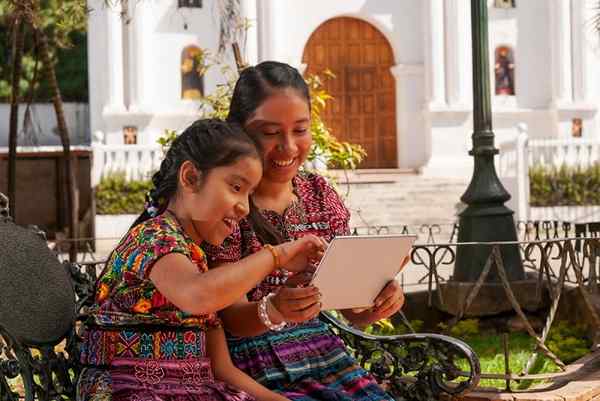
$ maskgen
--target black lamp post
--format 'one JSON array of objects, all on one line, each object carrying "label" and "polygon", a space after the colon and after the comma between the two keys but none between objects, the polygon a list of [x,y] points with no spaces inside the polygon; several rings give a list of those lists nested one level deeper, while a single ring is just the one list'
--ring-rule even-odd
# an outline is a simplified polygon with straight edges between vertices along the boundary
[{"label": "black lamp post", "polygon": [[[468,206],[459,216],[459,227],[458,242],[467,242],[515,241],[517,237],[512,211],[503,204],[510,199],[510,195],[502,185],[497,175],[494,164],[494,156],[499,152],[494,146],[494,134],[492,130],[492,116],[490,100],[487,0],[471,0],[473,68],[473,111],[474,131],[472,136],[473,148],[469,153],[474,157],[474,171],[470,184],[461,199]],[[451,281],[460,282],[472,282],[478,279],[490,254],[491,248],[486,246],[466,246],[458,246],[454,273]],[[501,248],[502,258],[510,281],[525,280],[525,275],[517,245],[506,245]],[[487,279],[488,282],[498,281],[496,270],[492,269]]]}]

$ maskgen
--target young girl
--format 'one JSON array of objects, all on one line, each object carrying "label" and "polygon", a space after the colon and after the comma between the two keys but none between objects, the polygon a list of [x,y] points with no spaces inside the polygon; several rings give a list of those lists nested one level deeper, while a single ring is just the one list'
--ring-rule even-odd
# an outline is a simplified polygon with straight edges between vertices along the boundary
[{"label": "young girl", "polygon": [[[80,400],[178,400],[285,400],[282,396],[268,390],[234,367],[230,359],[220,321],[215,312],[234,302],[274,270],[283,265],[290,271],[302,271],[313,258],[318,258],[324,245],[321,240],[313,236],[275,246],[267,246],[261,251],[232,265],[208,271],[205,255],[199,244],[203,242],[218,245],[237,228],[238,222],[250,212],[249,197],[261,178],[262,164],[256,145],[239,126],[214,120],[202,120],[196,122],[175,139],[153,180],[154,187],[148,207],[115,249],[98,281],[94,304],[91,309],[82,349],[82,362],[87,366],[80,378],[78,393]],[[306,289],[306,294],[312,297],[314,289]]]},{"label": "young girl", "polygon": [[[249,134],[259,141],[264,150],[264,171],[263,176],[252,198],[260,212],[241,222],[238,230],[220,248],[208,250],[214,266],[237,262],[241,257],[257,254],[265,244],[317,235],[330,241],[335,235],[348,235],[349,212],[335,191],[323,177],[313,174],[300,174],[299,169],[307,158],[312,142],[310,127],[310,103],[308,87],[299,72],[285,63],[265,62],[243,70],[235,87],[228,119],[242,124]],[[318,295],[307,297],[304,288],[293,288],[286,272],[277,269],[244,297],[221,313],[234,363],[262,384],[295,400],[393,400],[367,372],[360,368],[348,353],[341,340],[331,333],[325,324],[314,318],[320,311]],[[375,299],[376,307],[361,311],[345,310],[341,312],[355,325],[362,326],[392,315],[400,309],[404,299],[399,284],[392,280]],[[275,233],[253,223],[257,217],[267,218],[277,229]],[[258,313],[264,304],[273,305],[268,316]]]}]

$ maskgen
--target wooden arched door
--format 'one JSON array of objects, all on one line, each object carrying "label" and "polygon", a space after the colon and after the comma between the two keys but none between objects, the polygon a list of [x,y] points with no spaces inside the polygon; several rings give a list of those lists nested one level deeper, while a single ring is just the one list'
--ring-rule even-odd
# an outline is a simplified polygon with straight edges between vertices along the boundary
[{"label": "wooden arched door", "polygon": [[326,88],[334,98],[325,110],[324,120],[338,139],[362,145],[368,153],[366,160],[361,164],[361,168],[397,168],[395,81],[390,69],[394,64],[393,52],[387,39],[371,24],[355,18],[340,17],[326,21],[313,32],[304,50],[303,61],[307,66],[306,74],[320,74],[326,69],[331,70],[337,77],[326,81]]}]

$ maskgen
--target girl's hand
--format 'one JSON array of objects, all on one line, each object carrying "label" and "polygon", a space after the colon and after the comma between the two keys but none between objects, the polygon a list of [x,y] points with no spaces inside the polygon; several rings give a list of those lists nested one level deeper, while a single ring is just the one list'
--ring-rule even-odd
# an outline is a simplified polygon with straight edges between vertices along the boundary
[{"label": "girl's hand", "polygon": [[317,288],[313,286],[301,287],[296,288],[288,287],[281,287],[275,295],[270,300],[273,307],[269,312],[269,316],[274,323],[278,323],[283,321],[299,323],[310,320],[317,316],[321,309],[320,294]]},{"label": "girl's hand", "polygon": [[279,252],[281,265],[286,269],[293,272],[301,272],[315,264],[318,264],[322,257],[327,246],[327,242],[321,238],[314,235],[308,235],[299,239],[281,244],[276,247],[277,251]]}]

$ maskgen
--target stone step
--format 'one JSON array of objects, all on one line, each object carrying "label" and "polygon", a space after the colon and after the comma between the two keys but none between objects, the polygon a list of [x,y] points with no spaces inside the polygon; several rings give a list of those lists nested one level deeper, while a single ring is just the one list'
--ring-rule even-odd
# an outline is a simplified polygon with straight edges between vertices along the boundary
[{"label": "stone step", "polygon": [[426,178],[418,174],[396,173],[398,172],[370,174],[364,172],[353,176],[337,176],[337,188],[351,212],[351,226],[391,226],[406,225],[419,227],[423,224],[446,224],[450,227],[456,219],[457,207],[460,203],[460,197],[467,188],[468,179],[446,179]]}]

